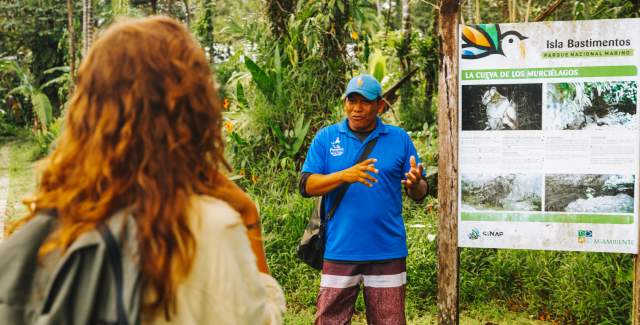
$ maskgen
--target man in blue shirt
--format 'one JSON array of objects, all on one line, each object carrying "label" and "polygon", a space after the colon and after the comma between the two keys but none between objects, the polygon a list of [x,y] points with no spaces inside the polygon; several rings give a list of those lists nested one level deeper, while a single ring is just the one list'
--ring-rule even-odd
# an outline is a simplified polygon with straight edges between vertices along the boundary
[{"label": "man in blue shirt", "polygon": [[[336,124],[321,129],[316,135],[309,149],[302,171],[300,189],[303,196],[326,196],[324,208],[327,213],[335,201],[338,188],[344,184],[351,184],[326,228],[326,243],[320,290],[317,303],[316,324],[342,324],[350,322],[361,282],[363,283],[367,317],[369,324],[405,324],[404,305],[406,278],[406,268],[405,259],[407,255],[406,235],[402,215],[402,186],[410,198],[419,201],[426,197],[427,189],[423,169],[412,141],[405,131],[398,127],[384,124],[378,116],[384,109],[381,86],[377,80],[369,75],[360,75],[350,80],[345,91],[345,107],[346,119]],[[359,163],[355,163],[366,145],[374,139],[378,139],[367,159]]]}]

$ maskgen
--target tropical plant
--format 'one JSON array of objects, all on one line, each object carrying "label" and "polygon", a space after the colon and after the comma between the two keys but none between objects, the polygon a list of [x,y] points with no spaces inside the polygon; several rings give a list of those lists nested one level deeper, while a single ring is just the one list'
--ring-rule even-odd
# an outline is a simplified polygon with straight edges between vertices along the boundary
[{"label": "tropical plant", "polygon": [[7,96],[15,94],[19,94],[30,100],[34,112],[37,118],[34,121],[34,131],[46,131],[49,124],[53,118],[53,112],[51,103],[48,97],[43,91],[44,88],[52,83],[46,83],[42,85],[38,85],[28,70],[22,68],[15,60],[4,58],[0,58],[0,72],[9,73],[14,73],[20,79],[20,84],[8,92]]}]

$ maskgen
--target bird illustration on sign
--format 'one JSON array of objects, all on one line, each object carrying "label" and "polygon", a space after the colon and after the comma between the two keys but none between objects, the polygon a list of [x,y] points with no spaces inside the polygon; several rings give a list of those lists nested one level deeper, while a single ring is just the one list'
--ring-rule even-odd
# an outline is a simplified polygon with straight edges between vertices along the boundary
[{"label": "bird illustration on sign", "polygon": [[462,26],[462,59],[477,59],[496,54],[504,56],[516,55],[515,51],[519,47],[520,56],[524,59],[525,53],[524,41],[528,38],[516,31],[511,31],[501,32],[499,24],[481,24],[470,26]]}]

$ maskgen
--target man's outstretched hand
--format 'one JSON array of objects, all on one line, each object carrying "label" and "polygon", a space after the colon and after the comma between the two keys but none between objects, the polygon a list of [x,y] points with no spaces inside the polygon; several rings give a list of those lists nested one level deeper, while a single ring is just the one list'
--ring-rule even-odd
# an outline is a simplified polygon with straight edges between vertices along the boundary
[{"label": "man's outstretched hand", "polygon": [[422,199],[425,195],[427,190],[427,185],[422,176],[424,171],[422,164],[417,164],[414,156],[410,156],[410,170],[405,175],[405,179],[400,182],[405,186],[410,197],[416,200]]},{"label": "man's outstretched hand", "polygon": [[371,173],[377,174],[378,172],[374,164],[378,160],[374,158],[370,158],[356,164],[349,168],[341,171],[340,177],[343,182],[351,184],[355,182],[359,182],[369,187],[373,186],[373,183],[377,182],[377,179],[370,174]]}]

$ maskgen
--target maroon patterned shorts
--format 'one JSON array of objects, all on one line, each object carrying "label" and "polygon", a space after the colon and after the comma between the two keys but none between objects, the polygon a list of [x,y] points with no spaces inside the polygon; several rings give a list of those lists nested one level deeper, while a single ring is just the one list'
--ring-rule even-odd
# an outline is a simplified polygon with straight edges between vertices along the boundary
[{"label": "maroon patterned shorts", "polygon": [[406,278],[406,263],[404,258],[389,261],[361,264],[347,264],[324,261],[322,273],[320,290],[317,301],[316,324],[330,325],[339,324],[350,324],[354,311],[356,299],[362,283],[364,287],[364,299],[366,307],[366,315],[368,324],[393,325],[401,325],[406,324],[404,309]]}]

